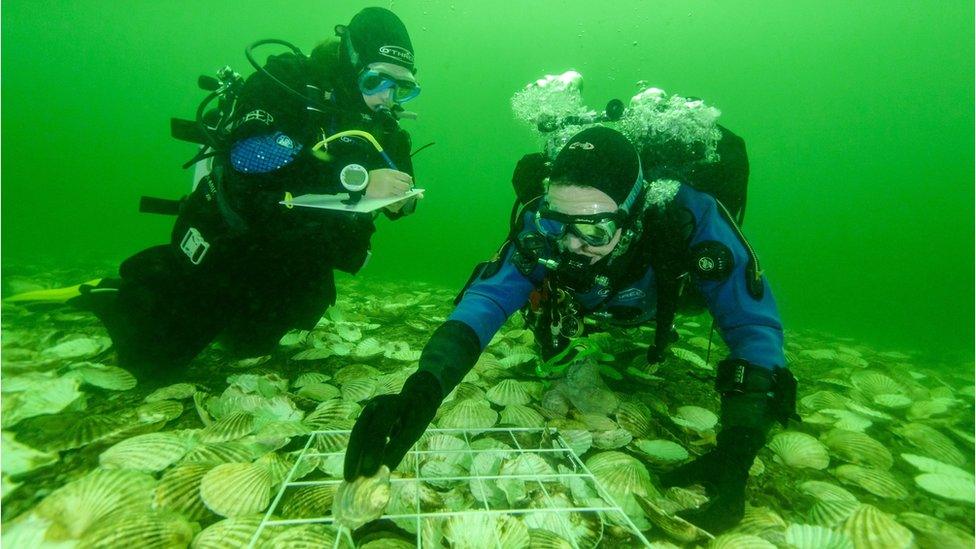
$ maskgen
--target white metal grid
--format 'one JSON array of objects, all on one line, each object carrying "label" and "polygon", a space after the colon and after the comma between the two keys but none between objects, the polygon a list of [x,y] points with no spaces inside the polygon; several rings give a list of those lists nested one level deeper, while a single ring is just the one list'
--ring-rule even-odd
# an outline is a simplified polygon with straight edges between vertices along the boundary
[{"label": "white metal grid", "polygon": [[[380,519],[414,520],[416,529],[416,545],[421,548],[422,521],[443,521],[455,516],[472,515],[516,515],[553,513],[564,531],[557,533],[578,548],[568,517],[570,513],[598,513],[605,523],[607,517],[613,517],[612,523],[626,525],[632,539],[623,541],[622,545],[633,546],[640,544],[650,548],[650,543],[555,429],[539,428],[493,428],[472,430],[456,429],[428,429],[421,442],[433,435],[440,434],[464,438],[465,447],[454,450],[422,450],[420,442],[410,450],[406,459],[413,457],[414,478],[391,478],[391,484],[408,483],[486,480],[517,479],[536,484],[548,506],[541,508],[492,507],[484,497],[480,502],[481,506],[461,511],[437,510],[427,512],[421,511],[419,496],[416,500],[416,513],[383,515]],[[531,453],[546,457],[555,472],[551,474],[533,475],[505,475],[423,476],[421,466],[424,456],[462,454],[501,453],[507,456]],[[305,486],[339,486],[342,478],[331,478],[319,480],[293,480],[303,460],[311,459],[334,458],[343,454],[345,449],[333,452],[318,452],[312,446],[318,437],[350,436],[350,430],[330,430],[311,432],[305,446],[289,472],[251,539],[248,548],[255,548],[264,528],[271,527],[310,524],[334,524],[332,515],[311,518],[273,519],[288,489]],[[556,482],[567,479],[579,479],[591,486],[605,505],[563,507],[557,506],[546,487],[546,482]],[[475,449],[471,447],[472,438],[480,438],[490,436],[499,440],[510,439],[512,448]],[[564,465],[570,472],[558,472],[557,464]],[[502,548],[496,529],[495,546]],[[334,546],[338,548],[343,536],[338,535]]]}]

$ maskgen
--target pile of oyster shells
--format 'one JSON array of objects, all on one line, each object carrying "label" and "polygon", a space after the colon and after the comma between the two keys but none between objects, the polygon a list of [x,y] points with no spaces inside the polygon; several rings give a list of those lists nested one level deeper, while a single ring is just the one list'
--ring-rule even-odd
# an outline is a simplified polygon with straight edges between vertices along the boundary
[{"label": "pile of oyster shells", "polygon": [[[716,537],[682,520],[676,513],[708,502],[701,487],[661,489],[656,476],[715,448],[718,400],[712,389],[714,366],[725,350],[706,317],[679,320],[680,339],[664,363],[649,367],[642,356],[654,333],[646,328],[596,330],[578,345],[582,357],[551,380],[539,377],[533,336],[513,317],[439,410],[433,427],[464,431],[428,433],[397,469],[360,489],[341,484],[342,452],[361,406],[373,396],[397,392],[416,367],[423,344],[452,308],[453,291],[417,283],[407,287],[367,280],[341,281],[338,301],[313,330],[289,332],[271,356],[235,361],[213,346],[191,364],[178,383],[160,386],[115,366],[109,340],[93,315],[62,307],[33,307],[5,302],[2,312],[2,437],[3,545],[14,546],[246,547],[265,518],[274,520],[259,531],[257,547],[325,546],[412,547],[421,538],[426,546],[482,547],[489,538],[504,547],[630,547],[637,543],[632,524],[657,547],[973,547],[973,365],[929,363],[922,357],[873,349],[818,333],[787,332],[787,361],[799,380],[799,423],[776,428],[750,471],[746,517],[735,530]],[[82,273],[45,274],[5,283],[5,290],[59,285],[89,278]],[[522,451],[569,446],[601,486],[574,478],[574,463],[551,453]],[[550,427],[554,432],[504,438],[492,429]],[[605,508],[610,500],[624,511],[547,513],[543,509]],[[441,511],[456,514],[420,522],[410,516]],[[280,521],[325,517],[327,522],[299,524]],[[513,509],[511,514],[465,512],[481,509]],[[340,433],[308,436],[325,429]]]}]

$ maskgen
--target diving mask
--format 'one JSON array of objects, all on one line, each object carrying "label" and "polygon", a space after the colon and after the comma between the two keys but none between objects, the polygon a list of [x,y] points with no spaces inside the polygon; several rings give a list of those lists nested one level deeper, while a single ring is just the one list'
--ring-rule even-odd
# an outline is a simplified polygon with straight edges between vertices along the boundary
[{"label": "diving mask", "polygon": [[361,92],[365,95],[374,95],[392,89],[392,98],[397,103],[403,103],[417,97],[421,91],[420,87],[409,71],[402,70],[401,74],[391,74],[395,71],[387,71],[384,67],[377,67],[377,65],[389,65],[384,63],[374,63],[361,72],[358,78],[358,85]]},{"label": "diving mask", "polygon": [[568,233],[572,233],[588,245],[596,247],[605,246],[612,241],[624,216],[621,211],[589,215],[570,215],[558,212],[549,208],[548,204],[544,204],[535,214],[535,224],[539,233],[553,241],[558,241]]}]

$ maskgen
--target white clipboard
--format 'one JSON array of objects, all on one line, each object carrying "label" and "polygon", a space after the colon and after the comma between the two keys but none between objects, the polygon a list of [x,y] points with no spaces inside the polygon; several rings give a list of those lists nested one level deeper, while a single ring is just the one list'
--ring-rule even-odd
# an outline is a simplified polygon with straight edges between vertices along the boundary
[{"label": "white clipboard", "polygon": [[424,192],[424,189],[415,188],[400,196],[381,198],[362,198],[355,204],[345,204],[349,197],[348,193],[332,194],[307,194],[295,197],[290,200],[283,200],[278,203],[287,206],[295,206],[362,213],[368,213],[389,205],[412,197]]}]

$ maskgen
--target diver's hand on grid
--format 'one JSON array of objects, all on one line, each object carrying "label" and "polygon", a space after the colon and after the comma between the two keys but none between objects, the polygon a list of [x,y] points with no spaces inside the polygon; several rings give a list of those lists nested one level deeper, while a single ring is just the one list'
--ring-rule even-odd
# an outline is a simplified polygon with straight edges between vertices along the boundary
[{"label": "diver's hand on grid", "polygon": [[440,384],[433,375],[425,371],[419,371],[408,378],[399,394],[377,396],[368,402],[353,427],[344,462],[344,479],[351,482],[359,476],[372,477],[382,464],[394,470],[408,451],[424,433],[432,420],[442,400]]},{"label": "diver's hand on grid", "polygon": [[392,169],[386,168],[369,170],[369,182],[364,195],[368,198],[384,198],[404,195],[413,188],[413,178],[407,173]]}]

